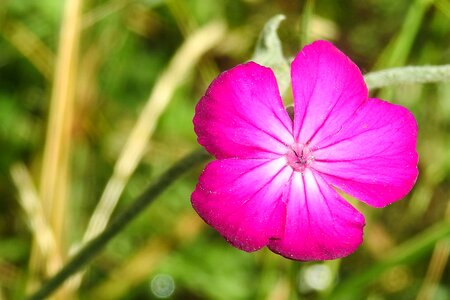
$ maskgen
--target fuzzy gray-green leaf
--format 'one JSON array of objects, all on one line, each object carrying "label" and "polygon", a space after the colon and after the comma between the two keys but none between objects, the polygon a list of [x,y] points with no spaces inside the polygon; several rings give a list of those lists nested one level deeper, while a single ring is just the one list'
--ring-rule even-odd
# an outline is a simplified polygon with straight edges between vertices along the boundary
[{"label": "fuzzy gray-green leaf", "polygon": [[281,43],[277,33],[277,30],[281,22],[285,19],[285,15],[276,15],[268,21],[261,32],[253,55],[252,60],[260,64],[271,68],[274,72],[277,79],[281,95],[285,93],[290,84],[289,64],[283,54]]}]

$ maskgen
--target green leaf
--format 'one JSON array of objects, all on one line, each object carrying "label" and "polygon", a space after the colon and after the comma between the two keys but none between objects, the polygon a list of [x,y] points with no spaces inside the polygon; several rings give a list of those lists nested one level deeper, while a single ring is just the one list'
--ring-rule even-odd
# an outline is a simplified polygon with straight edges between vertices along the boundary
[{"label": "green leaf", "polygon": [[273,70],[277,79],[281,96],[285,93],[290,84],[289,64],[282,52],[282,46],[279,38],[277,32],[280,23],[285,19],[285,15],[276,15],[267,22],[259,36],[255,51],[251,60],[268,67]]}]

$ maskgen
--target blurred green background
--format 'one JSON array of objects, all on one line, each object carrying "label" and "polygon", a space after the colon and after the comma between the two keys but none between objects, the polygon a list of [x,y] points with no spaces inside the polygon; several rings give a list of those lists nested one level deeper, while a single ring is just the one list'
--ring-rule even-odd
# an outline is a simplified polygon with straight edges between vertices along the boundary
[{"label": "blurred green background", "polygon": [[[57,221],[49,221],[62,263],[80,244],[90,218],[112,174],[124,188],[113,215],[122,210],[155,178],[179,158],[198,147],[192,124],[194,106],[213,78],[223,71],[251,58],[260,31],[268,20],[276,14],[287,15],[278,31],[287,57],[293,57],[301,48],[305,27],[309,42],[318,38],[330,40],[355,61],[364,72],[406,65],[436,65],[450,63],[450,0],[307,1],[313,15],[305,14],[306,1],[220,0],[211,1],[201,0],[84,0],[79,14],[72,6],[65,15],[63,7],[79,0],[56,1],[0,0],[0,299],[20,299],[37,288],[52,268],[47,263],[56,257],[52,251],[39,246],[46,245],[46,227],[39,221],[48,217]],[[419,179],[413,191],[403,200],[380,210],[356,204],[366,217],[365,242],[353,255],[338,261],[305,263],[290,261],[265,250],[249,254],[232,248],[194,213],[189,200],[202,166],[190,172],[170,188],[121,234],[116,237],[92,263],[82,279],[65,288],[55,299],[360,299],[450,299],[450,208],[450,83],[421,85],[407,85],[375,91],[371,94],[408,107],[415,114],[419,125]],[[136,122],[142,113],[148,137],[142,133],[131,137]],[[48,184],[55,190],[56,212],[40,201],[49,198]],[[143,111],[150,95],[161,103]],[[130,150],[123,155],[123,164],[116,164],[128,139]],[[80,35],[71,39],[70,28],[79,28]],[[139,153],[139,140],[144,146],[142,160]]]}]

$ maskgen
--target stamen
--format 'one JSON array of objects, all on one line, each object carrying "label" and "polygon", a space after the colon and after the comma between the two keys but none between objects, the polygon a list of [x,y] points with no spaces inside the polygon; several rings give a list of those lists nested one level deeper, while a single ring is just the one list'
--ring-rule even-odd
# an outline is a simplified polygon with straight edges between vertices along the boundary
[{"label": "stamen", "polygon": [[292,167],[294,171],[297,171],[303,173],[307,167],[309,167],[314,160],[314,157],[310,147],[309,148],[309,143],[304,144],[298,143],[297,144],[291,145],[288,149],[287,153],[285,154],[287,161],[288,165]]}]

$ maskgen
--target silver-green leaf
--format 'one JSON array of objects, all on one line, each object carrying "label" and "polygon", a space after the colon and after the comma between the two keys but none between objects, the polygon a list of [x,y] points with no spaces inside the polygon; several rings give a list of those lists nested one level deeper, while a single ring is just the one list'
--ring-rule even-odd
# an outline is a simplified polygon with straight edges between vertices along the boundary
[{"label": "silver-green leaf", "polygon": [[251,60],[263,65],[271,68],[274,72],[277,80],[281,95],[283,95],[287,90],[290,84],[290,71],[289,64],[283,54],[281,42],[277,34],[277,30],[281,22],[285,19],[285,15],[276,15],[267,22],[260,34],[253,56]]}]

